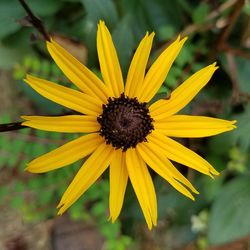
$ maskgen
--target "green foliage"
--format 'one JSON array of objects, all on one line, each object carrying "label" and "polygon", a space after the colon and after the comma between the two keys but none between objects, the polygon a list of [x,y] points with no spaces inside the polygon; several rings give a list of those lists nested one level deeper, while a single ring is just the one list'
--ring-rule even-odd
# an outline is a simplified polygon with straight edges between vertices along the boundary
[{"label": "green foliage", "polygon": [[232,135],[232,139],[237,143],[246,151],[249,149],[250,143],[250,133],[249,135],[250,127],[249,119],[250,115],[250,105],[247,105],[244,111],[244,112],[241,113],[234,116],[234,117],[237,121],[238,127],[238,129],[233,132]]},{"label": "green foliage", "polygon": [[236,239],[245,236],[250,233],[250,218],[249,214],[250,198],[249,194],[250,192],[250,187],[249,176],[235,178],[233,181],[232,181],[224,186],[221,190],[212,207],[209,223],[208,234],[208,238],[210,243],[214,245],[216,244],[220,244],[235,240]]},{"label": "green foliage", "polygon": [[[184,197],[159,178],[154,178],[157,192],[159,216],[162,227],[170,238],[181,246],[195,240],[198,248],[205,249],[209,244],[219,244],[232,241],[249,233],[250,228],[247,208],[249,204],[249,170],[250,126],[249,119],[250,115],[249,96],[250,92],[249,75],[249,62],[243,54],[249,52],[244,46],[248,36],[243,24],[249,17],[249,3],[246,3],[236,25],[232,27],[233,31],[222,45],[226,45],[226,52],[218,47],[217,41],[223,29],[220,27],[233,10],[235,6],[219,9],[217,8],[226,1],[209,1],[123,0],[42,0],[26,1],[41,19],[49,32],[58,34],[82,43],[88,51],[87,65],[101,78],[96,51],[96,29],[99,19],[104,20],[110,29],[117,50],[125,80],[131,58],[140,40],[147,31],[156,33],[148,66],[150,66],[168,43],[179,35],[183,36],[188,34],[189,38],[183,48],[154,100],[170,96],[171,91],[196,71],[217,60],[220,67],[209,83],[197,97],[183,112],[213,116],[237,121],[237,130],[210,138],[191,140],[190,146],[195,141],[194,149],[208,160],[222,174],[213,180],[189,170],[188,175],[201,194],[193,202]],[[25,219],[33,222],[47,219],[55,216],[57,203],[70,182],[81,165],[83,161],[47,174],[31,175],[24,171],[27,162],[79,136],[71,134],[50,133],[38,130],[24,129],[0,135],[0,149],[1,170],[7,178],[0,189],[0,202],[21,210]],[[42,97],[25,84],[22,79],[28,74],[73,87],[48,55],[46,47],[33,27],[24,27],[18,20],[24,19],[25,13],[18,1],[0,0],[0,19],[2,27],[0,31],[0,69],[12,69],[13,78],[17,81],[17,87],[34,108],[34,112],[49,115],[62,114],[69,111]],[[106,239],[105,247],[109,250],[127,250],[134,240],[135,230],[138,222],[145,222],[131,185],[126,193],[125,204],[119,220],[113,224],[108,219],[108,205],[109,187],[108,176],[104,174],[103,178],[90,188],[68,211],[72,219],[85,221],[96,224]],[[205,230],[196,233],[192,226],[193,215],[204,223]],[[7,110],[0,118],[1,123],[12,122]],[[181,168],[182,174],[187,175],[186,168]],[[234,96],[238,97],[237,102],[232,101]],[[238,84],[238,89],[231,88]],[[234,52],[243,56],[235,56]]]},{"label": "green foliage", "polygon": [[192,15],[192,20],[193,18],[194,23],[201,24],[205,22],[205,18],[206,18],[210,8],[208,4],[203,2],[195,8]]},{"label": "green foliage", "polygon": [[39,109],[53,115],[61,113],[65,110],[63,107],[51,101],[46,99],[40,95],[26,84],[22,81],[25,78],[26,74],[30,74],[34,76],[52,81],[57,82],[65,86],[69,86],[68,80],[62,75],[62,73],[55,63],[38,57],[25,56],[21,64],[16,64],[13,72],[13,76],[15,79],[20,81],[19,87],[21,91],[25,93],[33,102],[37,107]]}]

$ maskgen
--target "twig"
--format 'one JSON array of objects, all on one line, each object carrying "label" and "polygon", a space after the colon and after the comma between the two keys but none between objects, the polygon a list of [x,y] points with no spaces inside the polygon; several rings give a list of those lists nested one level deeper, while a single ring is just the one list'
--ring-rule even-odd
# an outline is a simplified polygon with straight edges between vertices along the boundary
[{"label": "twig", "polygon": [[38,31],[43,37],[46,41],[50,41],[51,40],[49,35],[44,26],[42,22],[39,18],[35,16],[30,8],[25,1],[26,0],[19,0],[20,4],[22,5],[26,12],[28,16],[27,15],[28,20]]},{"label": "twig", "polygon": [[[33,25],[43,37],[45,39],[43,40],[49,41],[51,40],[49,35],[44,26],[42,22],[38,17],[34,15],[32,11],[25,1],[26,0],[19,0],[20,4],[22,5],[28,16],[27,17],[27,21]],[[22,125],[21,126],[22,122],[15,122],[17,123],[1,124],[0,125],[0,132],[4,132],[22,129],[27,127]]]},{"label": "twig", "polygon": [[250,60],[250,53],[247,51],[246,51],[236,48],[231,47],[227,44],[223,44],[222,46],[221,44],[220,50],[225,52],[228,53],[229,53],[235,56],[239,56],[247,59]]},{"label": "twig", "polygon": [[[204,20],[208,22],[218,17],[224,11],[237,3],[238,0],[229,0],[222,4],[216,9],[214,10],[210,13],[208,15]],[[185,36],[198,31],[202,31],[213,28],[213,24],[207,23],[204,28],[204,24],[198,24],[194,23],[189,25],[181,32],[180,33],[184,36]]]},{"label": "twig", "polygon": [[4,132],[16,130],[26,128],[28,127],[21,125],[22,122],[16,122],[16,123],[0,124],[0,132]]},{"label": "twig", "polygon": [[240,0],[236,1],[235,5],[231,14],[229,15],[228,20],[230,20],[230,21],[227,26],[223,29],[218,39],[217,46],[218,49],[225,47],[226,42],[229,36],[230,35],[233,28],[237,19],[240,14],[245,2],[244,0]]},{"label": "twig", "polygon": [[238,103],[240,98],[239,94],[240,92],[240,91],[237,74],[237,67],[235,62],[234,57],[232,54],[228,53],[226,53],[226,57],[228,68],[229,77],[231,78],[232,86],[232,95],[231,100],[233,104]]}]

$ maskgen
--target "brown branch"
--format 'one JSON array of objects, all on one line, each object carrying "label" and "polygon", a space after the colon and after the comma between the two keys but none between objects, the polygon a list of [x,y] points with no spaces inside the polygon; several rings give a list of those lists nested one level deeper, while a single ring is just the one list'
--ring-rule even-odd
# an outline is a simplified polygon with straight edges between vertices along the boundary
[{"label": "brown branch", "polygon": [[217,43],[217,49],[219,49],[223,48],[229,36],[230,35],[233,28],[237,19],[240,14],[245,2],[244,0],[237,0],[235,4],[233,10],[231,14],[229,15],[228,20],[230,20],[230,22],[228,22],[228,24],[222,31],[219,36]]},{"label": "brown branch", "polygon": [[210,21],[216,18],[221,15],[224,11],[228,9],[232,6],[236,4],[238,0],[229,0],[222,4],[216,9],[209,13],[205,19],[206,23],[207,22],[209,23],[205,24],[198,24],[194,23],[189,25],[181,32],[180,33],[184,36],[188,35],[192,33],[200,31],[204,31],[212,28],[214,25],[210,23],[209,22]]},{"label": "brown branch", "polygon": [[235,56],[239,56],[247,59],[250,60],[250,53],[247,51],[236,48],[231,47],[227,44],[223,44],[222,46],[221,44],[220,50],[225,52],[228,53],[229,53]]},{"label": "brown branch", "polygon": [[30,8],[25,1],[26,0],[19,0],[20,4],[22,5],[26,12],[28,16],[27,15],[28,22],[30,22],[38,31],[43,37],[46,41],[50,41],[51,40],[49,35],[44,26],[42,22],[39,18],[35,16]]},{"label": "brown branch", "polygon": [[0,124],[0,132],[5,132],[10,131],[17,130],[25,128],[27,128],[27,127],[22,125],[21,126],[22,122],[16,122],[16,123]]},{"label": "brown branch", "polygon": [[237,67],[235,62],[234,57],[232,54],[228,53],[226,53],[226,57],[228,68],[229,69],[228,72],[230,79],[231,77],[232,87],[232,95],[231,100],[233,104],[238,103],[239,103],[239,95],[240,91],[237,74]]}]

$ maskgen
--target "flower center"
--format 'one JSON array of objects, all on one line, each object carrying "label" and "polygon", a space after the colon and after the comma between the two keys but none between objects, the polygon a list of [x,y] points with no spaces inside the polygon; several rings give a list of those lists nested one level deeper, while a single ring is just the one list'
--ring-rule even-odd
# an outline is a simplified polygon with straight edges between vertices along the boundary
[{"label": "flower center", "polygon": [[123,94],[118,98],[109,98],[107,104],[103,106],[103,111],[101,115],[97,119],[97,120],[101,126],[100,131],[100,135],[104,137],[107,144],[110,144],[117,149],[121,148],[124,152],[129,148],[134,148],[139,142],[147,141],[146,136],[154,129],[153,124],[153,119],[150,117],[148,107],[147,109],[146,103],[142,103],[138,102],[137,98],[128,98]]}]

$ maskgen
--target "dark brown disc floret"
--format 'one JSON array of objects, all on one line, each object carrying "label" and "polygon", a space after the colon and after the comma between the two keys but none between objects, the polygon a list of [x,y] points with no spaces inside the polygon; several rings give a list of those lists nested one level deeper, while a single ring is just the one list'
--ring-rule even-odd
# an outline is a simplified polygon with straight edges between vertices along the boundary
[{"label": "dark brown disc floret", "polygon": [[107,144],[111,144],[115,149],[121,149],[125,151],[129,148],[135,148],[138,143],[145,141],[147,141],[146,136],[154,129],[153,124],[153,120],[150,116],[149,111],[145,103],[141,103],[135,98],[129,98],[123,94],[118,98],[109,98],[107,104],[103,106],[103,111],[101,115],[97,119],[97,120],[101,126],[100,131],[100,135],[105,138]]}]

